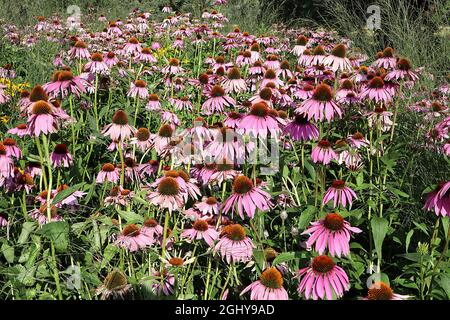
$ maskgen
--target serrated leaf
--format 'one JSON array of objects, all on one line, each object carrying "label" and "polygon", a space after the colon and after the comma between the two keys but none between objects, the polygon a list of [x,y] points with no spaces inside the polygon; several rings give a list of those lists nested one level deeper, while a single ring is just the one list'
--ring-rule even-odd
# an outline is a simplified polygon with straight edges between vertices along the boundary
[{"label": "serrated leaf", "polygon": [[60,252],[64,252],[67,248],[69,243],[69,232],[70,228],[68,223],[65,221],[59,221],[57,222],[51,222],[44,225],[41,230],[41,233],[51,241],[53,242],[55,247],[56,251]]}]

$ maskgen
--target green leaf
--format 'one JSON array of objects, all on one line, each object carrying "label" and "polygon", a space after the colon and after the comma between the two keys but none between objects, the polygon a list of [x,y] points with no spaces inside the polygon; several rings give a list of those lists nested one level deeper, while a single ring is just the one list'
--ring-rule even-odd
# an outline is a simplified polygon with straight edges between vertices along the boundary
[{"label": "green leaf", "polygon": [[133,212],[129,211],[118,210],[119,215],[123,218],[125,219],[128,224],[133,223],[142,223],[144,222],[144,218],[140,215]]},{"label": "green leaf", "polygon": [[65,221],[60,221],[56,222],[51,222],[42,226],[41,233],[51,241],[53,242],[56,250],[60,252],[64,252],[67,248],[69,243],[69,232],[70,228],[68,223]]},{"label": "green leaf", "polygon": [[265,257],[264,251],[260,250],[253,250],[253,255],[255,259],[256,265],[258,267],[259,271],[262,271],[264,263]]},{"label": "green leaf", "polygon": [[273,261],[273,265],[277,265],[281,263],[290,261],[296,259],[298,259],[302,257],[302,253],[298,252],[286,252],[279,254]]},{"label": "green leaf", "polygon": [[388,285],[390,285],[390,283],[388,275],[384,273],[374,273],[368,278],[367,283],[368,285],[375,283],[380,282],[380,281],[385,283]]},{"label": "green leaf", "polygon": [[405,243],[406,249],[405,248],[406,253],[408,253],[408,249],[410,244],[411,238],[412,237],[414,233],[414,229],[411,229],[408,233],[406,237]]},{"label": "green leaf", "polygon": [[307,227],[314,217],[314,214],[316,210],[316,207],[312,206],[308,206],[301,214],[298,223],[298,228],[301,230],[305,229]]},{"label": "green leaf", "polygon": [[382,255],[382,246],[383,242],[388,230],[389,222],[384,218],[376,217],[376,216],[372,218],[371,222],[371,226],[373,237],[376,253],[377,251],[377,256],[380,260],[381,259]]},{"label": "green leaf", "polygon": [[35,230],[37,226],[35,222],[24,222],[22,225],[22,230],[20,235],[17,241],[18,244],[24,244],[26,243],[28,239],[30,234]]},{"label": "green leaf", "polygon": [[442,288],[445,292],[447,296],[447,299],[450,300],[450,275],[446,273],[443,273],[439,278],[438,283]]},{"label": "green leaf", "polygon": [[100,268],[102,269],[106,267],[109,262],[113,259],[117,252],[119,252],[119,248],[116,245],[112,244],[108,244],[103,253],[103,257]]},{"label": "green leaf", "polygon": [[54,204],[56,204],[62,201],[71,195],[76,191],[80,190],[84,183],[80,183],[78,184],[61,191],[57,193],[52,202]]},{"label": "green leaf", "polygon": [[409,198],[409,195],[402,191],[398,189],[388,185],[387,188],[390,191],[394,194],[400,197]]},{"label": "green leaf", "polygon": [[8,263],[13,263],[14,261],[15,254],[14,253],[14,247],[10,246],[7,242],[4,242],[2,245],[1,250],[4,256]]},{"label": "green leaf", "polygon": [[413,220],[414,225],[419,229],[425,234],[427,235],[429,234],[426,226],[424,223],[420,223],[420,224],[414,221]]}]

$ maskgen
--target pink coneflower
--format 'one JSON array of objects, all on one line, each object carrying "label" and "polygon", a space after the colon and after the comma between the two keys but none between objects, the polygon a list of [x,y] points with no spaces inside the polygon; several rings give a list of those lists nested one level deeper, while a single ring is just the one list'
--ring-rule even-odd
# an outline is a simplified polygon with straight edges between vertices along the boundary
[{"label": "pink coneflower", "polygon": [[270,194],[253,185],[252,180],[242,174],[241,176],[236,177],[233,183],[233,192],[224,203],[223,213],[227,213],[231,210],[232,215],[236,210],[243,220],[245,212],[249,218],[252,219],[257,209],[264,211],[269,210],[273,206],[270,200],[271,198]]},{"label": "pink coneflower", "polygon": [[161,109],[161,105],[159,97],[157,94],[150,94],[149,96],[149,100],[145,108],[151,111],[160,111]]},{"label": "pink coneflower", "polygon": [[230,128],[235,129],[238,127],[240,122],[243,117],[243,115],[237,112],[233,111],[232,111],[228,113],[227,112],[227,117],[224,121],[224,125]]},{"label": "pink coneflower", "polygon": [[252,105],[249,114],[243,117],[239,123],[238,129],[242,130],[246,133],[251,134],[257,136],[261,136],[265,137],[269,133],[273,136],[277,136],[281,130],[277,120],[270,112],[269,106],[264,102],[259,102]]},{"label": "pink coneflower", "polygon": [[28,133],[33,136],[39,136],[41,133],[46,134],[56,132],[57,128],[57,123],[58,115],[54,111],[55,108],[49,103],[43,100],[38,100],[40,101],[34,102],[30,105],[31,113],[27,121]]},{"label": "pink coneflower", "polygon": [[3,144],[6,149],[6,155],[10,157],[15,157],[13,158],[19,159],[22,157],[22,153],[21,149],[17,146],[17,144],[15,140],[11,138],[6,138],[3,140]]},{"label": "pink coneflower", "polygon": [[29,214],[31,218],[37,221],[39,225],[43,225],[48,223],[50,222],[54,222],[63,220],[61,216],[58,215],[56,206],[52,206],[50,210],[50,216],[51,214],[50,220],[48,214],[47,205],[43,205],[38,209],[33,209]]},{"label": "pink coneflower", "polygon": [[6,227],[8,224],[8,217],[6,213],[2,212],[0,214],[0,227]]},{"label": "pink coneflower", "polygon": [[187,96],[184,96],[180,98],[169,98],[169,102],[174,106],[176,110],[181,111],[192,111],[193,105],[192,103]]},{"label": "pink coneflower", "polygon": [[260,87],[262,88],[266,87],[267,84],[271,82],[274,83],[276,88],[282,87],[284,84],[284,82],[280,79],[279,79],[275,70],[271,69],[267,69],[267,71],[265,71],[263,80],[261,82]]},{"label": "pink coneflower", "polygon": [[333,160],[337,160],[337,155],[332,148],[332,144],[327,140],[323,139],[319,141],[317,146],[313,148],[311,156],[313,162],[316,163],[320,163],[324,165],[330,164],[329,163]]},{"label": "pink coneflower", "polygon": [[194,240],[199,240],[204,239],[208,246],[212,247],[214,243],[218,238],[219,234],[213,226],[209,225],[207,221],[201,219],[197,219],[193,224],[191,229],[186,229],[181,233],[181,238],[187,238],[190,242]]},{"label": "pink coneflower", "polygon": [[80,77],[74,76],[71,71],[62,70],[57,72],[54,77],[54,81],[51,82],[45,85],[44,88],[49,94],[55,97],[59,97],[63,98],[70,94],[74,94],[77,97],[79,97],[81,93],[85,93],[86,91],[85,87]]},{"label": "pink coneflower", "polygon": [[434,211],[437,216],[441,215],[441,216],[445,217],[446,216],[450,216],[450,181],[446,182],[443,182],[438,185],[436,189],[429,193],[427,195],[426,201],[423,209],[430,211]]},{"label": "pink coneflower", "polygon": [[141,233],[139,227],[134,224],[129,225],[125,226],[115,242],[118,246],[126,249],[131,252],[137,251],[153,244],[152,239],[145,235],[146,234]]},{"label": "pink coneflower", "polygon": [[128,124],[128,116],[125,111],[120,109],[121,110],[117,110],[112,118],[112,123],[107,125],[102,131],[103,136],[108,136],[114,141],[123,141],[130,138],[137,130]]},{"label": "pink coneflower", "polygon": [[301,66],[310,66],[311,64],[312,58],[313,60],[313,55],[312,55],[310,50],[309,49],[305,49],[301,55],[299,56],[298,60],[298,64]]},{"label": "pink coneflower", "polygon": [[329,201],[333,200],[333,208],[336,208],[339,204],[346,208],[347,204],[351,207],[353,200],[357,198],[356,193],[351,189],[345,185],[345,181],[341,180],[334,180],[331,187],[327,190],[324,196],[322,202],[325,206]]},{"label": "pink coneflower", "polygon": [[323,62],[326,57],[326,55],[324,47],[321,45],[319,45],[314,48],[309,64],[310,66],[319,65],[323,64]]},{"label": "pink coneflower", "polygon": [[91,56],[91,61],[87,63],[86,64],[84,68],[85,71],[95,74],[107,74],[109,71],[108,65],[103,61],[103,55],[100,53],[93,53]]},{"label": "pink coneflower", "polygon": [[140,231],[151,239],[153,239],[156,241],[159,237],[163,235],[163,227],[154,219],[148,218],[150,219],[145,220],[142,227]]},{"label": "pink coneflower", "polygon": [[340,71],[342,72],[351,71],[352,67],[350,61],[346,56],[346,49],[345,45],[341,44],[337,44],[332,50],[331,55],[328,56],[324,58],[322,62],[325,66],[329,66],[334,72]]},{"label": "pink coneflower", "polygon": [[368,99],[377,102],[389,103],[392,99],[392,91],[388,89],[384,82],[382,78],[378,76],[374,76],[368,83],[360,92],[360,99]]},{"label": "pink coneflower", "polygon": [[120,179],[119,169],[111,163],[107,163],[102,166],[101,170],[98,174],[96,179],[96,183],[104,183],[105,181],[115,183]]},{"label": "pink coneflower", "polygon": [[142,152],[145,152],[152,147],[153,143],[153,140],[149,130],[146,128],[140,128],[136,131],[134,139],[133,137],[131,143],[132,144],[136,144]]},{"label": "pink coneflower", "polygon": [[161,69],[161,72],[165,74],[175,75],[180,73],[184,71],[183,70],[178,59],[174,58],[171,58],[169,61],[169,65]]},{"label": "pink coneflower", "polygon": [[219,214],[220,204],[215,197],[208,197],[201,202],[194,205],[195,208],[201,212],[203,216],[212,216],[217,215]]},{"label": "pink coneflower", "polygon": [[322,299],[333,300],[333,294],[338,298],[342,297],[346,291],[348,291],[350,286],[348,276],[342,268],[336,265],[332,258],[323,254],[313,259],[310,266],[299,270],[296,277],[299,279],[298,291],[301,296],[303,294],[308,299],[312,298],[314,300]]},{"label": "pink coneflower", "polygon": [[411,63],[408,59],[404,58],[398,60],[397,65],[397,69],[390,71],[387,75],[386,73],[385,79],[386,81],[395,80],[405,80],[414,81],[418,80],[418,78],[417,74],[412,71]]},{"label": "pink coneflower", "polygon": [[247,85],[244,79],[241,78],[240,70],[238,68],[234,67],[228,70],[227,77],[222,83],[223,88],[224,88],[226,93],[241,93],[246,91],[247,89]]},{"label": "pink coneflower", "polygon": [[234,99],[225,94],[225,90],[219,85],[216,85],[212,87],[210,94],[210,98],[203,103],[202,107],[203,113],[207,115],[211,115],[217,113],[223,113],[225,107],[230,107],[235,105],[236,103]]},{"label": "pink coneflower", "polygon": [[26,124],[24,123],[20,123],[22,124],[19,124],[14,128],[8,130],[9,135],[10,134],[14,134],[21,138],[26,137],[24,136],[28,135],[28,129]]},{"label": "pink coneflower", "polygon": [[300,100],[305,100],[310,99],[313,95],[314,91],[314,87],[312,85],[308,84],[304,84],[300,87],[295,89],[293,93],[294,97]]},{"label": "pink coneflower", "polygon": [[138,53],[141,52],[142,48],[140,44],[138,39],[135,37],[131,37],[125,45],[123,49],[124,52],[128,55],[133,55]]},{"label": "pink coneflower", "polygon": [[[263,102],[267,104],[268,106],[272,107],[273,105],[272,101],[276,90],[268,86],[266,86],[260,90],[258,94],[254,96],[249,99],[249,102],[253,103]],[[270,85],[274,83],[272,83],[267,84]]]},{"label": "pink coneflower", "polygon": [[246,236],[246,231],[241,225],[237,224],[232,224],[224,227],[221,233],[220,238],[218,242],[215,247],[215,251],[220,253],[221,256],[226,260],[228,264],[233,263],[237,263],[241,262],[244,263],[249,262],[252,258],[254,245],[251,239]]},{"label": "pink coneflower", "polygon": [[313,94],[311,98],[303,102],[295,111],[298,114],[303,114],[307,116],[308,120],[314,119],[316,121],[322,121],[325,119],[329,122],[333,119],[336,113],[341,119],[342,115],[342,111],[338,105],[333,99],[333,93],[330,87],[326,84],[319,84],[314,90]]},{"label": "pink coneflower", "polygon": [[273,54],[269,54],[268,56],[267,54],[266,60],[263,65],[267,69],[272,69],[276,71],[280,68],[280,61],[278,60],[278,56]]},{"label": "pink coneflower", "polygon": [[265,68],[263,66],[262,62],[258,60],[259,61],[255,61],[251,67],[250,67],[248,72],[250,76],[255,76],[259,78],[263,76],[265,72]]},{"label": "pink coneflower", "polygon": [[369,142],[360,132],[356,132],[355,134],[348,136],[347,140],[351,147],[358,149],[363,147],[367,147],[369,146]]},{"label": "pink coneflower", "polygon": [[407,300],[411,298],[411,296],[405,295],[395,294],[389,285],[383,282],[375,282],[369,287],[367,296],[362,300]]},{"label": "pink coneflower", "polygon": [[95,291],[97,295],[101,295],[100,300],[121,300],[125,299],[125,298],[132,288],[132,285],[128,284],[127,278],[124,273],[119,270],[113,270],[112,272],[108,273],[103,282]]},{"label": "pink coneflower", "polygon": [[72,155],[70,154],[68,149],[66,145],[64,144],[56,144],[54,150],[51,154],[51,161],[52,165],[56,168],[61,167],[68,167],[72,165],[73,161]]},{"label": "pink coneflower", "polygon": [[290,69],[290,65],[288,61],[286,60],[285,60],[280,63],[279,69],[276,70],[276,73],[278,77],[282,77],[281,78],[286,80],[287,79],[293,78],[294,76],[293,72]]},{"label": "pink coneflower", "polygon": [[380,128],[383,132],[388,131],[389,131],[393,124],[393,121],[389,118],[392,116],[392,112],[387,111],[386,107],[384,106],[381,107],[377,106],[374,111],[367,113],[368,126],[371,128],[375,127],[380,126]]},{"label": "pink coneflower", "polygon": [[152,285],[152,290],[154,294],[158,296],[162,296],[163,295],[168,296],[174,293],[175,278],[176,277],[168,272],[169,271],[164,270],[162,273],[158,271],[154,271],[153,276],[157,279],[155,279],[153,284]]},{"label": "pink coneflower", "polygon": [[103,60],[108,67],[111,68],[116,65],[118,64],[119,60],[115,54],[114,52],[109,52],[105,54],[104,53]]},{"label": "pink coneflower", "polygon": [[69,56],[73,59],[89,59],[90,55],[88,49],[87,51],[87,47],[86,43],[80,40],[78,40],[74,45],[69,52]]},{"label": "pink coneflower", "polygon": [[209,179],[209,182],[215,184],[219,185],[219,186],[223,184],[224,181],[234,180],[235,178],[240,172],[234,169],[234,164],[228,160],[224,159],[219,163],[217,164],[216,169],[211,175]]},{"label": "pink coneflower", "polygon": [[283,130],[283,133],[289,135],[293,141],[308,141],[313,139],[317,139],[319,137],[319,133],[318,129],[315,125],[311,123],[302,115],[296,115],[293,121],[286,125]]},{"label": "pink coneflower", "polygon": [[127,95],[129,97],[135,98],[139,97],[141,99],[147,99],[149,96],[148,89],[145,87],[147,87],[147,83],[143,80],[135,80],[137,81],[130,83],[130,88]]},{"label": "pink coneflower", "polygon": [[1,142],[0,143],[0,178],[10,178],[14,177],[14,163],[12,159],[8,154],[7,156],[7,149],[5,145]]},{"label": "pink coneflower", "polygon": [[0,105],[5,104],[10,101],[10,96],[7,95],[4,90],[7,87],[1,84],[0,85]]},{"label": "pink coneflower", "polygon": [[390,47],[386,47],[381,54],[377,59],[372,65],[373,67],[378,68],[391,69],[395,68],[397,62],[395,56],[394,58],[394,53],[392,48]]},{"label": "pink coneflower", "polygon": [[312,226],[303,232],[302,235],[309,234],[310,236],[306,243],[307,247],[310,248],[315,244],[315,249],[321,256],[324,252],[327,247],[331,255],[341,257],[341,255],[346,256],[350,255],[349,241],[350,243],[350,237],[352,233],[359,233],[363,231],[358,228],[351,226],[339,213],[328,213],[324,219],[311,223]]},{"label": "pink coneflower", "polygon": [[214,139],[207,147],[206,151],[208,155],[212,157],[212,159],[218,159],[219,161],[225,158],[229,159],[234,162],[238,161],[242,161],[245,155],[245,145],[242,137],[239,135],[232,129],[225,127],[221,127],[218,131]]},{"label": "pink coneflower", "polygon": [[242,295],[251,290],[250,300],[287,300],[289,299],[287,291],[283,287],[283,280],[281,272],[274,267],[270,267],[263,271],[260,276],[260,280],[254,282],[248,286],[242,291],[240,295]]},{"label": "pink coneflower", "polygon": [[154,177],[158,171],[159,167],[159,162],[156,160],[152,159],[145,163],[140,165],[139,168],[140,172],[140,176],[143,177],[147,176],[150,177]]},{"label": "pink coneflower", "polygon": [[294,47],[291,52],[298,57],[300,57],[305,50],[308,43],[308,38],[302,35],[301,35],[297,37],[295,46]]},{"label": "pink coneflower", "polygon": [[158,154],[162,153],[166,147],[170,144],[173,134],[174,129],[168,124],[163,124],[160,128],[157,135],[154,138],[154,142],[155,150],[156,150]]},{"label": "pink coneflower", "polygon": [[349,93],[356,95],[356,94],[353,82],[349,79],[345,79],[340,82],[340,86],[336,93],[336,99],[339,101],[344,98],[348,96]]},{"label": "pink coneflower", "polygon": [[164,208],[168,209],[170,213],[180,210],[184,205],[184,201],[180,186],[176,179],[172,177],[165,177],[160,179],[158,183],[157,190],[149,193],[146,198],[153,204],[158,206],[162,209]]}]

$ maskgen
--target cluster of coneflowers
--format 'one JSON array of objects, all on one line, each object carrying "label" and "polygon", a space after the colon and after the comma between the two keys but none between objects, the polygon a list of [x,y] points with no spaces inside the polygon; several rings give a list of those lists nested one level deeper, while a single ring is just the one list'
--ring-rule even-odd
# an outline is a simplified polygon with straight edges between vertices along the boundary
[{"label": "cluster of coneflowers", "polygon": [[[114,244],[133,256],[153,250],[159,253],[160,261],[151,261],[154,294],[170,295],[184,290],[185,279],[178,279],[178,270],[197,263],[200,252],[208,256],[210,269],[213,256],[219,256],[223,264],[226,281],[218,298],[226,298],[231,280],[238,267],[250,268],[258,280],[242,279],[233,285],[245,285],[239,294],[254,299],[290,299],[283,282],[287,279],[296,281],[299,298],[332,300],[343,297],[352,284],[339,260],[349,258],[351,237],[363,231],[350,224],[351,216],[344,216],[341,211],[350,212],[359,195],[352,189],[351,173],[360,170],[370,156],[381,157],[385,146],[376,144],[372,133],[394,135],[398,108],[396,102],[419,78],[408,59],[397,55],[392,48],[385,48],[369,65],[367,56],[353,52],[347,40],[311,31],[295,34],[294,40],[271,36],[258,36],[236,29],[226,34],[219,33],[227,19],[217,11],[205,12],[202,21],[191,20],[187,14],[175,14],[166,6],[162,11],[169,14],[162,22],[152,22],[150,13],[135,11],[125,20],[108,21],[104,16],[98,17],[105,29],[93,33],[83,26],[70,38],[64,38],[64,26],[55,18],[53,22],[41,17],[32,32],[22,39],[22,45],[32,45],[40,37],[59,43],[63,49],[52,61],[56,70],[47,83],[22,92],[19,101],[12,101],[0,85],[0,104],[8,104],[21,115],[0,144],[0,185],[9,193],[23,192],[24,219],[35,219],[40,225],[65,219],[63,208],[81,203],[104,210],[115,219],[118,230],[112,237]],[[297,237],[303,241],[311,259],[298,270],[291,270],[287,264],[271,264],[264,241],[268,214],[285,209],[282,199],[293,197],[290,189],[275,198],[253,158],[254,154],[270,138],[285,151],[295,155],[299,166],[304,168],[306,156],[322,175],[317,177],[315,199],[321,214]],[[95,172],[71,179],[68,169],[81,159],[79,146],[92,139],[85,131],[96,134],[106,145],[96,144],[98,164],[93,165]],[[427,198],[424,208],[444,217],[450,214],[450,182],[440,184]],[[77,190],[58,203],[51,203],[58,193],[69,188],[66,183],[90,182],[88,177],[98,185],[98,203],[83,203],[84,192]],[[121,296],[130,288],[123,273],[117,270],[108,275],[98,292],[102,297]],[[385,283],[376,283],[368,289],[367,299],[403,299],[408,297],[397,294]],[[139,212],[143,219],[141,223],[123,224],[117,212],[136,208],[144,200],[149,208]],[[21,149],[29,140],[40,159],[20,167]],[[448,140],[450,121],[448,117],[435,125],[433,139]],[[256,247],[265,251],[264,267],[258,276],[254,256]],[[430,115],[443,114],[448,110],[446,101],[431,103]],[[347,121],[355,121],[354,132],[338,129]],[[17,32],[11,27],[7,35],[14,44],[19,40]],[[91,150],[81,166],[92,166]],[[1,213],[0,226],[7,226],[9,217]],[[442,146],[444,154],[450,154],[448,141]],[[171,56],[161,55],[163,48],[170,50]],[[32,197],[34,209],[26,211]],[[190,58],[185,53],[188,49],[195,52]],[[339,176],[329,174],[331,167]],[[111,103],[112,99],[126,103]]]}]

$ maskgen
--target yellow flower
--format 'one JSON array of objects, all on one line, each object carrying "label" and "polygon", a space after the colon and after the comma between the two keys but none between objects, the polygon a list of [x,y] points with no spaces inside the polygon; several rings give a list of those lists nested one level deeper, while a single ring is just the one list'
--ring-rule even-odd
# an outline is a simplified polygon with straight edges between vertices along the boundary
[{"label": "yellow flower", "polygon": [[2,115],[1,117],[0,115],[0,122],[4,124],[8,123],[10,119],[10,117],[6,115]]}]

